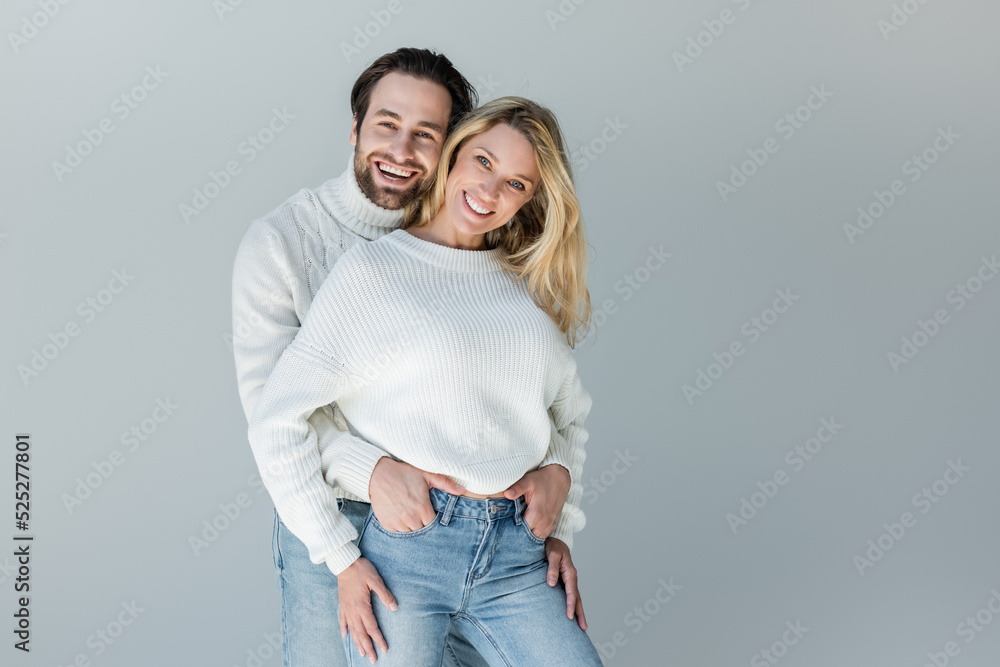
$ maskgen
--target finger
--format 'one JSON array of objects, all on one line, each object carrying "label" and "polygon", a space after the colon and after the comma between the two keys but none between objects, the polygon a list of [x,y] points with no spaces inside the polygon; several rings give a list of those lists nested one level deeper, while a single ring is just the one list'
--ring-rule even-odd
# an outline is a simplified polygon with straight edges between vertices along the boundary
[{"label": "finger", "polygon": [[428,497],[426,501],[421,506],[419,509],[419,525],[413,530],[418,530],[430,524],[436,517],[436,512]]},{"label": "finger", "polygon": [[[384,654],[388,649],[387,644],[378,626],[377,621],[374,617],[374,615],[364,617],[366,631],[368,634],[382,650]],[[374,651],[371,655],[375,656]]]},{"label": "finger", "polygon": [[348,633],[347,623],[346,622],[346,617],[342,611],[339,615],[339,623],[342,637],[346,637]]},{"label": "finger", "polygon": [[561,554],[554,551],[548,556],[549,564],[547,575],[547,582],[550,587],[556,585],[558,581],[561,561]]},{"label": "finger", "polygon": [[362,620],[362,631],[358,633],[359,651],[362,657],[367,657],[370,662],[374,662],[376,657],[376,653],[367,630],[367,623]]},{"label": "finger", "polygon": [[352,629],[350,631],[351,637],[361,657],[367,657],[365,651],[364,645],[361,634],[354,629],[362,625],[360,622],[350,624]]},{"label": "finger", "polygon": [[566,587],[566,616],[573,619],[573,614],[576,613],[576,602],[580,597],[580,590],[576,575],[576,568],[570,567],[562,570],[563,583]]},{"label": "finger", "polygon": [[585,631],[587,630],[587,624],[584,610],[582,600],[578,592],[577,596],[576,607],[576,613],[578,624],[581,629]]},{"label": "finger", "polygon": [[374,579],[369,582],[369,588],[374,591],[383,605],[393,611],[398,610],[398,602],[386,586],[380,576],[375,575]]},{"label": "finger", "polygon": [[433,487],[454,495],[461,495],[467,492],[465,488],[447,476],[439,474],[426,474],[426,480],[429,487]]}]

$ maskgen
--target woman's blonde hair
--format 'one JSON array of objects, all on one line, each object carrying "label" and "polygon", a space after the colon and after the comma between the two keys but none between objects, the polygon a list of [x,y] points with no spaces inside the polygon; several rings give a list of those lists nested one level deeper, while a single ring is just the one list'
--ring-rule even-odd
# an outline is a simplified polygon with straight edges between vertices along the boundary
[{"label": "woman's blonde hair", "polygon": [[428,224],[444,206],[446,182],[459,150],[468,140],[500,124],[505,124],[522,134],[533,147],[541,178],[533,196],[515,215],[512,223],[487,232],[484,238],[487,248],[503,248],[502,261],[518,279],[526,279],[534,302],[551,317],[565,336],[570,347],[575,347],[579,333],[589,328],[591,317],[590,297],[586,286],[587,254],[578,198],[576,194],[568,158],[557,121],[549,110],[525,98],[508,96],[495,99],[465,114],[450,133],[443,147],[434,183],[421,199],[407,207],[405,227],[419,227]]}]

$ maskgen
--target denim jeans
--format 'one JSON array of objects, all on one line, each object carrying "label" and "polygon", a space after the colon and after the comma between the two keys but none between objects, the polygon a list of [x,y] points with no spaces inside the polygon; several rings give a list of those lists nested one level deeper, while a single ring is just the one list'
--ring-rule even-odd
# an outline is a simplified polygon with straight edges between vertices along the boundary
[{"label": "denim jeans", "polygon": [[[523,496],[513,501],[504,498],[476,499],[430,489],[432,504],[437,513],[434,521],[415,532],[396,532],[384,528],[370,511],[360,534],[359,549],[375,566],[399,604],[393,612],[377,601],[373,603],[376,619],[390,649],[384,653],[376,647],[380,667],[431,667],[441,663],[449,628],[457,628],[492,666],[600,667],[602,663],[588,635],[566,616],[566,595],[562,582],[553,588],[546,583],[547,567],[543,540],[532,534],[522,516],[525,506]],[[369,665],[368,659],[360,657],[350,636],[344,639],[351,666]]]},{"label": "denim jeans", "polygon": [[[307,548],[282,522],[275,511],[272,545],[276,582],[281,595],[281,615],[283,667],[347,667],[348,661],[339,625],[337,579],[325,564],[316,565],[309,560]],[[435,663],[433,667],[486,667],[486,663],[473,646],[453,628],[448,633],[444,658]],[[370,512],[370,504],[350,500],[338,499],[338,506],[360,533]],[[381,602],[373,594],[373,605],[381,607]]]}]

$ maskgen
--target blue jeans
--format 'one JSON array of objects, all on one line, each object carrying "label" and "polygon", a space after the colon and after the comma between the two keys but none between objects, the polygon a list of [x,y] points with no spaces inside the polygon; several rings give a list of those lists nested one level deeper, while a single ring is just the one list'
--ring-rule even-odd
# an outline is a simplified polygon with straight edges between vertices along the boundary
[{"label": "blue jeans", "polygon": [[[414,532],[396,532],[384,528],[370,511],[360,535],[359,549],[375,566],[400,606],[393,612],[376,600],[373,604],[375,617],[390,649],[384,653],[376,647],[379,667],[430,667],[441,664],[449,628],[457,628],[492,666],[601,667],[602,663],[588,635],[566,616],[566,594],[562,583],[552,588],[546,582],[547,566],[543,541],[532,534],[522,516],[525,506],[523,496],[513,501],[502,498],[479,499],[457,496],[432,488],[430,494],[436,520]],[[360,657],[350,636],[343,640],[352,666],[369,665],[368,660]]]},{"label": "blue jeans", "polygon": [[[316,565],[309,560],[307,548],[282,522],[275,511],[272,545],[276,581],[282,600],[281,619],[283,656],[282,667],[347,667],[348,663],[339,625],[337,579],[325,564]],[[433,666],[454,667],[486,667],[486,663],[473,646],[452,628],[447,637],[447,649],[443,660],[439,659]],[[337,505],[360,533],[370,512],[370,504],[340,498]],[[381,606],[381,602],[373,595],[374,605]]]}]

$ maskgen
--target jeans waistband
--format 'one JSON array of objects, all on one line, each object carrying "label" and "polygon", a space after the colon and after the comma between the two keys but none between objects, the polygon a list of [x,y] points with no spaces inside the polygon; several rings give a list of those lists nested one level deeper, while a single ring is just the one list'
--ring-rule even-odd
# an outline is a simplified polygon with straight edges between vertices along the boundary
[{"label": "jeans waistband", "polygon": [[430,488],[431,503],[435,510],[442,513],[440,521],[441,525],[448,525],[452,517],[473,518],[487,520],[494,520],[506,517],[513,517],[516,524],[521,525],[523,511],[527,506],[523,495],[513,500],[509,500],[503,497],[481,499],[454,495],[435,488]]}]

